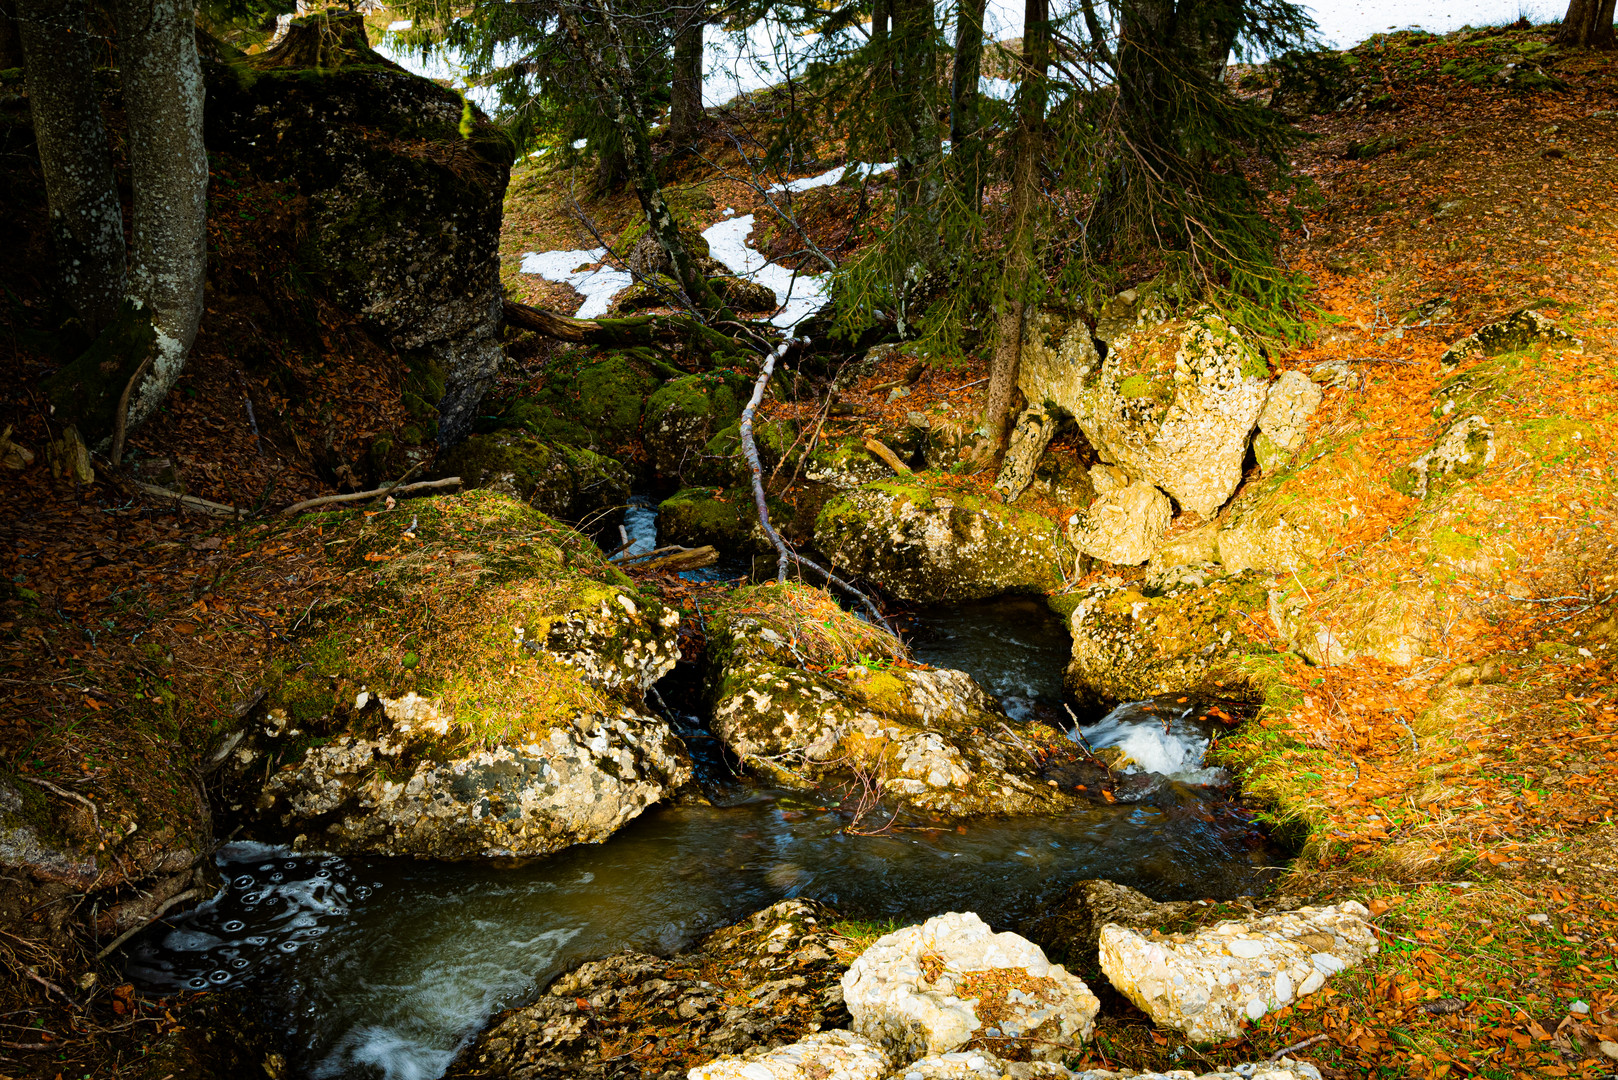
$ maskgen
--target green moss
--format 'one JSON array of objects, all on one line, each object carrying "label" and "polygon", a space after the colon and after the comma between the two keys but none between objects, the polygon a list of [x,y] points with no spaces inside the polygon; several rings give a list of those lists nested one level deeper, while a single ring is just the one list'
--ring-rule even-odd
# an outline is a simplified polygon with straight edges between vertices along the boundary
[{"label": "green moss", "polygon": [[1431,545],[1435,554],[1457,561],[1473,558],[1481,551],[1481,544],[1479,539],[1459,533],[1446,526],[1434,530],[1431,537]]},{"label": "green moss", "polygon": [[1390,475],[1388,482],[1393,489],[1403,495],[1414,498],[1420,490],[1423,476],[1415,468],[1408,466],[1401,466],[1394,469]]},{"label": "green moss", "polygon": [[1153,396],[1152,382],[1144,374],[1134,374],[1121,381],[1118,386],[1118,395],[1125,399],[1139,399]]}]

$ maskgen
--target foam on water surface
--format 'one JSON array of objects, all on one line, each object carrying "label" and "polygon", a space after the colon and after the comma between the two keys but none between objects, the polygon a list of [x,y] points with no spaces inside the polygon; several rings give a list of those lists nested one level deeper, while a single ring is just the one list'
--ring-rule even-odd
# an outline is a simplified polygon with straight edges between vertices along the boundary
[{"label": "foam on water surface", "polygon": [[1203,766],[1204,756],[1210,744],[1208,734],[1192,720],[1197,706],[1160,698],[1122,704],[1096,723],[1079,729],[1084,743],[1094,750],[1118,748],[1128,760],[1123,771],[1155,774],[1193,785],[1225,783],[1229,778],[1223,769]]}]

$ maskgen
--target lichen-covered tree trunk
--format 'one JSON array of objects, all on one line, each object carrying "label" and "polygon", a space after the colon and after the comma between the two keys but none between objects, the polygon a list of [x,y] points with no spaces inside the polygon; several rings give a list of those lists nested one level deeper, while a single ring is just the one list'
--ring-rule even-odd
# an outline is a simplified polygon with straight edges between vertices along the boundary
[{"label": "lichen-covered tree trunk", "polygon": [[623,145],[625,167],[647,220],[649,230],[665,250],[687,296],[701,313],[733,317],[699,269],[679,234],[677,224],[661,192],[651,151],[649,126],[642,103],[635,90],[636,85],[627,50],[612,13],[603,0],[592,0],[590,7],[595,18],[594,35],[588,35],[575,12],[564,10],[561,17],[567,32],[603,98],[607,112],[617,128]]},{"label": "lichen-covered tree trunk", "polygon": [[17,15],[31,114],[48,198],[52,235],[65,299],[92,336],[115,319],[125,291],[125,244],[122,211],[115,183],[109,145],[99,101],[85,5],[81,0],[18,0]]},{"label": "lichen-covered tree trunk", "polygon": [[1571,0],[1556,39],[1556,44],[1568,47],[1608,50],[1618,47],[1614,29],[1615,0]]},{"label": "lichen-covered tree trunk", "polygon": [[955,53],[952,70],[951,99],[951,140],[957,187],[963,204],[975,212],[980,208],[983,184],[984,148],[981,131],[979,86],[983,48],[983,23],[987,0],[961,0],[958,9]]},{"label": "lichen-covered tree trunk", "polygon": [[1023,66],[1018,94],[1019,118],[1011,192],[1012,226],[1006,250],[984,422],[997,455],[1004,451],[1009,434],[1012,408],[1018,380],[1022,342],[1034,284],[1034,242],[1038,201],[1036,171],[1043,145],[1047,91],[1045,82],[1049,61],[1050,30],[1048,0],[1025,0],[1025,20]]},{"label": "lichen-covered tree trunk", "polygon": [[128,425],[133,428],[155,412],[178,378],[201,321],[206,264],[206,224],[208,163],[203,141],[203,78],[196,43],[196,0],[120,0],[117,10],[133,201],[133,237],[128,298],[149,320],[153,333],[149,364],[128,402]]},{"label": "lichen-covered tree trunk", "polygon": [[704,115],[702,101],[704,19],[700,5],[686,13],[686,21],[679,29],[675,37],[672,80],[669,135],[677,151],[695,144],[699,125]]}]

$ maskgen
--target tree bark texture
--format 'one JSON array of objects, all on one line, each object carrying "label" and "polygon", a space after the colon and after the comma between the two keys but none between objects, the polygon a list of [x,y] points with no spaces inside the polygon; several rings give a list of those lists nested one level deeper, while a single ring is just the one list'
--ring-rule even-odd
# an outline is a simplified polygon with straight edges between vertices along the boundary
[{"label": "tree bark texture", "polygon": [[1019,377],[1022,340],[1031,306],[1028,300],[1033,287],[1034,247],[1038,201],[1037,168],[1043,144],[1048,91],[1045,82],[1050,56],[1050,30],[1048,0],[1025,0],[1025,23],[1022,79],[1018,92],[1019,119],[1010,196],[1012,223],[1006,251],[984,419],[996,455],[1003,453],[1009,436],[1011,415]]},{"label": "tree bark texture", "polygon": [[675,37],[672,80],[669,135],[677,150],[694,145],[704,114],[702,100],[704,18],[700,5],[691,9]]},{"label": "tree bark texture", "polygon": [[123,216],[112,167],[110,146],[100,106],[84,0],[19,0],[17,11],[20,42],[26,60],[25,79],[48,200],[52,235],[65,299],[93,336],[113,321],[125,294],[125,244]]},{"label": "tree bark texture", "polygon": [[893,20],[890,52],[893,59],[890,122],[897,165],[899,219],[906,265],[895,288],[899,301],[900,332],[905,333],[908,312],[905,300],[911,287],[938,263],[941,253],[939,235],[939,204],[942,151],[942,136],[931,92],[937,69],[936,30],[932,0],[892,0]]},{"label": "tree bark texture", "polygon": [[0,0],[0,71],[23,67],[23,58],[16,16],[16,6],[13,0]]},{"label": "tree bark texture", "polygon": [[131,429],[152,415],[178,379],[201,320],[206,266],[206,224],[208,163],[203,141],[203,80],[195,33],[196,0],[119,0],[117,11],[132,186],[134,195],[132,256],[127,297],[149,317],[153,333],[151,362],[130,400],[128,422]]},{"label": "tree bark texture", "polygon": [[1618,47],[1618,40],[1614,33],[1615,0],[1571,0],[1556,39],[1556,44],[1568,47],[1608,50]]},{"label": "tree bark texture", "polygon": [[561,16],[568,33],[589,69],[622,141],[625,168],[646,217],[650,232],[665,249],[690,302],[702,313],[731,316],[698,268],[679,234],[677,224],[662,195],[651,150],[649,127],[642,104],[638,96],[628,53],[611,11],[602,0],[596,0],[590,5],[598,24],[595,35],[588,37],[576,14],[567,11]]},{"label": "tree bark texture", "polygon": [[983,184],[984,147],[981,132],[979,85],[980,81],[986,0],[961,0],[958,9],[956,43],[951,82],[951,129],[952,157],[956,171],[956,180],[962,202],[975,213],[980,209]]}]

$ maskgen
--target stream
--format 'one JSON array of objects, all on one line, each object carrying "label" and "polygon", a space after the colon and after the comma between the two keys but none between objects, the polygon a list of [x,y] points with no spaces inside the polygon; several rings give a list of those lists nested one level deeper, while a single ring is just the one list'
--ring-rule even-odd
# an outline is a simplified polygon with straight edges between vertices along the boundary
[{"label": "stream", "polygon": [[[1123,707],[1083,729],[1092,746],[1118,745],[1144,766],[1165,769],[1116,805],[1097,804],[1060,817],[988,819],[854,835],[839,790],[799,793],[760,788],[735,779],[707,786],[712,804],[655,807],[600,845],[579,845],[542,860],[446,863],[314,854],[243,842],[224,844],[216,858],[226,885],[214,899],[135,938],[124,960],[129,978],[149,993],[245,987],[266,1024],[284,1033],[289,1077],[424,1080],[442,1075],[456,1053],[497,1011],[531,1001],[558,974],[583,961],[630,948],[667,954],[778,899],[800,896],[825,901],[847,916],[912,921],[950,910],[973,910],[997,928],[1015,929],[1077,880],[1104,876],[1162,898],[1226,898],[1259,891],[1283,857],[1218,784],[1223,775],[1200,767],[1206,737],[1185,705],[1142,703]],[[1036,599],[1011,599],[913,610],[904,625],[918,659],[971,672],[1017,716],[1063,721],[1061,678],[1070,646],[1064,625]],[[655,529],[654,513],[637,506],[630,535],[640,541]],[[688,737],[696,720],[671,701],[676,726]]]}]

